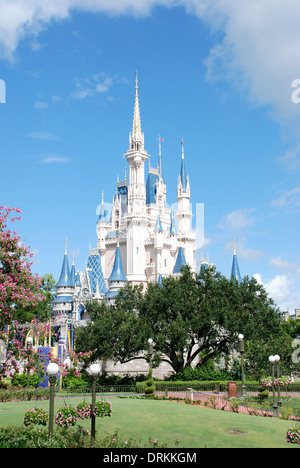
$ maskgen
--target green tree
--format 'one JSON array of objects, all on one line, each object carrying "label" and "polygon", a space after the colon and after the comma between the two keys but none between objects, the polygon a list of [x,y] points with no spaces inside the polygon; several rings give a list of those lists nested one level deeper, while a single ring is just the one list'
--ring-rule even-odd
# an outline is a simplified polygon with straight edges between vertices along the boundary
[{"label": "green tree", "polygon": [[148,283],[146,291],[143,293],[142,287],[126,285],[118,294],[114,306],[109,307],[104,304],[87,306],[93,321],[78,333],[77,341],[78,349],[84,351],[86,346],[90,346],[97,356],[125,363],[131,360],[148,358],[144,351],[148,348],[147,341],[151,336],[155,343],[153,359],[154,367],[163,361],[170,364],[175,372],[189,366],[197,358],[200,365],[206,364],[209,360],[228,355],[232,350],[237,348],[238,335],[241,331],[247,339],[267,338],[279,333],[280,315],[263,288],[253,279],[245,278],[241,285],[234,279],[229,280],[214,269],[205,269],[195,276],[187,266],[182,268],[181,275],[176,277],[172,276],[165,278],[162,286],[157,283]]},{"label": "green tree", "polygon": [[52,307],[52,303],[54,299],[55,295],[55,290],[54,290],[56,282],[54,276],[51,274],[46,274],[41,277],[41,284],[38,291],[40,298],[34,305],[27,306],[24,308],[17,308],[13,310],[12,318],[20,323],[31,322],[35,318],[40,322],[47,322],[51,317]]}]

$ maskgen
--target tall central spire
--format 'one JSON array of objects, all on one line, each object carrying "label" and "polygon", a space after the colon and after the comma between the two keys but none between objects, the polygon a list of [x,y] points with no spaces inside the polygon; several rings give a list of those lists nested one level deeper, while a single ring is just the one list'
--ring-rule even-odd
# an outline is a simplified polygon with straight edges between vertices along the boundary
[{"label": "tall central spire", "polygon": [[141,129],[140,110],[139,106],[138,85],[138,76],[136,71],[136,83],[135,87],[136,91],[135,98],[134,115],[133,119],[132,138],[134,140],[141,140],[141,136],[142,132]]}]

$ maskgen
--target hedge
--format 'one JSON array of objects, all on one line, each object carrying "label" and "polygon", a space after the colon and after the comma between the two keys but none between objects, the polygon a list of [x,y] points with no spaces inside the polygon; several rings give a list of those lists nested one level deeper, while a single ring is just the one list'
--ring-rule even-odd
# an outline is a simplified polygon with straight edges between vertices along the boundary
[{"label": "hedge", "polygon": [[[156,388],[156,392],[169,391],[189,391],[190,388],[197,391],[207,391],[226,392],[228,388],[228,381],[162,381],[153,381]],[[245,385],[248,390],[254,391],[258,391],[260,386],[259,382],[255,381],[246,381]],[[136,389],[137,393],[144,393],[146,386],[145,382],[136,382]],[[289,387],[289,391],[300,392],[300,382],[293,382]],[[242,381],[236,381],[238,388],[242,386]]]}]

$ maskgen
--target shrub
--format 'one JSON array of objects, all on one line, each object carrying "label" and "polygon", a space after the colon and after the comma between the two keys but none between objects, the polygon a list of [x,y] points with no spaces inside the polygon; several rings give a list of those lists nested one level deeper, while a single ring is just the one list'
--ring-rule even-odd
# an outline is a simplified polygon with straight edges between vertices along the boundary
[{"label": "shrub", "polygon": [[[28,377],[27,378],[27,373],[23,373],[21,374],[14,374],[13,378],[12,379],[12,385],[14,386],[18,386],[27,387]],[[41,379],[41,375],[38,373],[33,373],[35,374],[30,374],[29,379],[29,385],[33,387],[36,387],[39,383]]]},{"label": "shrub", "polygon": [[78,418],[83,419],[87,419],[91,418],[91,404],[83,402],[83,403],[78,404],[76,407]]},{"label": "shrub", "polygon": [[145,396],[149,398],[153,398],[155,395],[155,389],[154,382],[152,374],[152,368],[149,369],[148,378],[146,382],[145,395]]},{"label": "shrub", "polygon": [[290,428],[287,432],[287,442],[289,443],[296,444],[300,444],[300,427],[293,427],[295,428]]},{"label": "shrub", "polygon": [[60,408],[56,414],[55,421],[56,424],[63,428],[66,428],[70,426],[74,426],[76,423],[78,419],[78,414],[75,406],[67,405],[67,406]]},{"label": "shrub", "polygon": [[104,417],[109,416],[109,418],[112,414],[112,406],[110,402],[108,401],[100,401],[96,403],[94,407],[94,415],[97,417]]},{"label": "shrub", "polygon": [[36,408],[26,411],[26,412],[24,416],[24,421],[23,421],[25,426],[29,426],[32,424],[34,424],[46,426],[48,421],[48,413],[45,409],[41,408]]},{"label": "shrub", "polygon": [[0,448],[68,448],[65,438],[61,435],[56,433],[54,435],[50,435],[48,429],[40,429],[38,430],[25,428],[21,426],[20,427],[10,426],[0,427]]}]

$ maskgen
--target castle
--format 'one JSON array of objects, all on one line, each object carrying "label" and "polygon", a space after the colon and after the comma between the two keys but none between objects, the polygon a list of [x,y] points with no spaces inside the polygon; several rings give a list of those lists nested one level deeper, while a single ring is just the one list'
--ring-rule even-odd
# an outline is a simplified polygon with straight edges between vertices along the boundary
[{"label": "castle", "polygon": [[[144,146],[144,136],[141,125],[137,75],[136,74],[135,96],[132,131],[129,136],[129,147],[125,155],[128,163],[128,178],[126,173],[124,181],[118,180],[111,209],[105,204],[103,194],[97,226],[97,248],[89,248],[89,255],[84,272],[76,272],[74,260],[70,270],[67,249],[67,243],[60,276],[56,286],[56,296],[53,303],[53,316],[60,321],[60,343],[71,348],[75,328],[88,318],[84,308],[87,300],[113,301],[119,290],[125,283],[146,285],[150,281],[160,282],[164,276],[180,274],[180,266],[189,265],[192,271],[196,272],[195,254],[196,250],[196,235],[191,224],[193,215],[190,202],[190,185],[185,163],[184,146],[181,142],[181,159],[178,163],[178,172],[176,212],[166,203],[166,185],[163,174],[161,147],[161,141],[159,137],[159,150],[157,167],[150,167],[150,158]],[[236,277],[239,272],[235,254],[231,273]],[[145,163],[149,161],[147,179],[145,177]],[[209,262],[202,262],[204,266]]]}]

